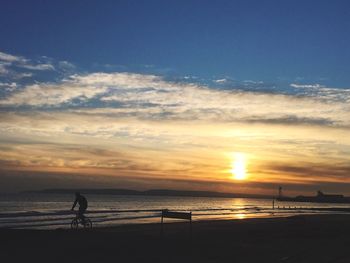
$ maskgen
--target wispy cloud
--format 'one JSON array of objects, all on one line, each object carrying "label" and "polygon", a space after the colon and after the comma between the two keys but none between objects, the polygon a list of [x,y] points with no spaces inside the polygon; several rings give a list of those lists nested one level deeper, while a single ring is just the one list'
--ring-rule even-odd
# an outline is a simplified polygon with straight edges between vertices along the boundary
[{"label": "wispy cloud", "polygon": [[228,80],[225,78],[220,78],[222,79],[218,79],[214,80],[214,82],[219,83],[226,83]]},{"label": "wispy cloud", "polygon": [[297,178],[302,181],[318,182],[325,181],[336,181],[340,183],[348,180],[348,176],[350,172],[350,165],[346,162],[333,164],[319,163],[304,163],[297,165],[286,164],[284,165],[280,163],[278,164],[271,164],[264,168],[271,173],[275,173],[280,174],[282,173],[287,174],[295,180]]},{"label": "wispy cloud", "polygon": [[57,83],[39,83],[25,86],[22,90],[17,90],[0,101],[0,105],[7,106],[31,106],[39,108],[46,107],[52,107],[65,109],[83,107],[87,111],[91,108],[105,108],[106,115],[110,108],[114,108],[113,113],[125,117],[127,112],[129,116],[150,119],[197,120],[205,120],[231,122],[257,122],[275,124],[301,124],[335,126],[350,126],[350,116],[349,112],[350,90],[326,88],[325,87],[301,96],[242,91],[213,89],[196,83],[167,81],[161,76],[130,73],[93,73],[85,75],[73,75]]},{"label": "wispy cloud", "polygon": [[299,84],[294,83],[290,84],[291,87],[298,88],[320,88],[324,87],[323,85],[319,84]]},{"label": "wispy cloud", "polygon": [[36,70],[43,71],[50,70],[54,70],[55,68],[52,64],[44,63],[40,64],[33,65],[29,64],[18,65],[18,67],[19,67],[31,70]]},{"label": "wispy cloud", "polygon": [[29,59],[24,57],[6,53],[4,52],[0,52],[0,77],[9,79],[18,80],[25,78],[32,77],[34,72],[43,72],[60,70],[61,71],[67,71],[68,68],[73,69],[74,65],[66,61],[61,61],[55,62],[54,60],[44,56],[37,59]]},{"label": "wispy cloud", "polygon": [[0,89],[3,88],[5,88],[6,91],[10,91],[10,92],[14,91],[17,87],[17,83],[13,82],[9,83],[4,82],[0,82]]},{"label": "wispy cloud", "polygon": [[11,63],[15,62],[24,63],[28,62],[28,60],[21,56],[17,56],[9,54],[2,52],[0,52],[0,60],[2,61],[9,62],[13,62]]},{"label": "wispy cloud", "polygon": [[58,64],[58,68],[64,71],[72,71],[76,69],[76,66],[74,64],[67,61],[59,61]]},{"label": "wispy cloud", "polygon": [[9,64],[10,63],[6,63],[2,61],[0,61],[0,76],[3,75],[4,75],[8,74],[9,70],[8,71],[7,67]]}]

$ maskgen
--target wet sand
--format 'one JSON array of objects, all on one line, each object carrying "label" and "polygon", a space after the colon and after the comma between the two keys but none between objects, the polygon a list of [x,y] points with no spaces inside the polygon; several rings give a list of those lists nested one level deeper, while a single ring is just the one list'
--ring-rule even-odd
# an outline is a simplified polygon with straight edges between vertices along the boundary
[{"label": "wet sand", "polygon": [[191,235],[189,223],[185,222],[165,224],[162,236],[160,224],[128,225],[106,228],[95,228],[89,231],[57,230],[26,230],[0,229],[0,253],[1,262],[140,262],[240,262],[299,262],[327,262],[350,263],[350,215],[307,215],[284,218],[232,220],[219,221],[193,222]]}]

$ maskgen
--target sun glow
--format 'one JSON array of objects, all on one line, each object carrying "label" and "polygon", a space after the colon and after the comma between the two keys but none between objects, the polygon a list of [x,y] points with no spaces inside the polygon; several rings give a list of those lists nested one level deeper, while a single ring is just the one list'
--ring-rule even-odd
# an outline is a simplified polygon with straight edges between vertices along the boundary
[{"label": "sun glow", "polygon": [[231,172],[233,176],[234,179],[239,180],[245,180],[247,176],[246,165],[246,157],[244,154],[240,153],[235,153],[234,157],[234,161],[232,163],[232,167]]},{"label": "sun glow", "polygon": [[241,213],[237,214],[235,216],[236,219],[245,219],[246,215]]}]

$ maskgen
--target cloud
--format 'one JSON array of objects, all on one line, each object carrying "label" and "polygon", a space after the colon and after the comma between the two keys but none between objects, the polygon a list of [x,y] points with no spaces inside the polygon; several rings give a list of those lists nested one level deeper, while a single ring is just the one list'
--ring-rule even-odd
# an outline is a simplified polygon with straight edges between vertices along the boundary
[{"label": "cloud", "polygon": [[54,84],[48,83],[43,83],[26,86],[24,89],[16,93],[4,100],[0,101],[0,104],[5,105],[18,105],[43,106],[58,106],[64,103],[71,102],[75,99],[82,101],[94,98],[98,95],[105,94],[109,91],[114,95],[104,97],[101,101],[113,100],[113,96],[121,91],[125,91],[129,90],[138,93],[137,88],[141,92],[147,89],[158,89],[162,87],[168,89],[177,89],[176,85],[164,81],[159,77],[152,75],[148,75],[125,73],[115,73],[111,74],[103,73],[94,73],[87,75],[73,75],[59,83]]},{"label": "cloud", "polygon": [[51,70],[55,70],[55,67],[51,64],[45,63],[41,63],[43,64],[38,64],[34,65],[28,64],[18,65],[18,67],[19,67],[31,70],[35,70],[44,71]]},{"label": "cloud", "polygon": [[265,83],[262,81],[247,80],[245,80],[242,82],[248,85],[250,84],[255,85],[261,85]]},{"label": "cloud", "polygon": [[10,63],[5,63],[0,61],[0,76],[2,75],[6,75],[9,73],[9,69],[8,71],[7,67],[9,64]]},{"label": "cloud", "polygon": [[61,70],[66,71],[72,71],[76,69],[76,66],[74,64],[67,61],[59,61],[58,64],[58,66]]},{"label": "cloud", "polygon": [[293,83],[289,85],[292,87],[297,88],[320,88],[324,87],[323,85],[319,84],[297,84]]},{"label": "cloud", "polygon": [[324,86],[320,84],[295,84],[291,83],[290,86],[295,88],[299,91],[295,94],[304,96],[313,97],[328,103],[329,102],[342,102],[346,103],[350,102],[350,89],[346,88],[332,88]]},{"label": "cloud", "polygon": [[2,52],[0,52],[0,75],[7,78],[14,79],[20,80],[19,79],[31,77],[34,74],[30,71],[54,71],[55,67],[51,59],[42,56],[40,60],[35,61],[25,58],[22,56],[18,56]]},{"label": "cloud", "polygon": [[11,62],[11,63],[14,62],[26,63],[28,60],[20,56],[17,56],[9,54],[2,52],[0,52],[0,61]]},{"label": "cloud", "polygon": [[0,100],[0,104],[5,105],[18,105],[41,106],[53,106],[62,104],[70,102],[74,99],[81,101],[85,101],[90,99],[106,91],[106,87],[98,87],[84,86],[78,85],[74,82],[66,82],[62,85],[48,84],[35,84],[27,86],[25,89],[14,94],[9,98],[1,102]]},{"label": "cloud", "polygon": [[305,94],[298,96],[245,91],[213,89],[209,87],[194,83],[169,81],[159,76],[146,74],[124,73],[93,73],[84,75],[74,74],[58,83],[39,83],[26,86],[22,89],[16,91],[0,101],[0,105],[9,107],[30,106],[39,108],[50,107],[65,109],[81,107],[86,108],[86,112],[93,108],[101,108],[106,115],[113,108],[113,114],[122,117],[134,117],[142,119],[185,120],[207,120],[223,122],[237,122],[279,124],[338,126],[350,126],[350,90],[326,88],[320,89],[316,92]]},{"label": "cloud", "polygon": [[27,78],[32,78],[34,74],[30,72],[12,72],[11,77],[16,80],[21,80]]},{"label": "cloud", "polygon": [[272,164],[265,167],[266,171],[270,171],[272,173],[288,175],[293,176],[293,178],[298,178],[304,181],[314,181],[319,182],[326,181],[341,182],[348,181],[348,176],[350,172],[350,167],[347,162],[341,163],[336,163],[328,164],[324,163],[320,164],[316,163],[304,163],[306,162],[298,164],[284,164],[281,163],[277,164]]},{"label": "cloud", "polygon": [[18,86],[17,83],[13,82],[9,83],[4,83],[0,82],[0,88],[5,88],[6,91],[10,91],[11,92],[15,90]]},{"label": "cloud", "polygon": [[284,116],[272,118],[268,118],[256,117],[257,118],[252,117],[245,120],[247,122],[256,123],[277,124],[297,125],[301,124],[310,125],[331,126],[335,124],[335,122],[330,119],[324,118],[303,117],[299,117],[294,115],[288,115]]},{"label": "cloud", "polygon": [[226,83],[228,80],[225,78],[221,78],[223,79],[218,79],[214,80],[214,82],[219,83]]}]

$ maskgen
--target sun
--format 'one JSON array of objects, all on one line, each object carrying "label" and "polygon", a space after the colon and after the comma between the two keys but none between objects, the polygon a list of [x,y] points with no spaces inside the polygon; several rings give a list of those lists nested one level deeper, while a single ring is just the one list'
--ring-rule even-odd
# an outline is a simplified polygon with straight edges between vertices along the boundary
[{"label": "sun", "polygon": [[234,179],[239,180],[244,180],[247,178],[246,163],[246,158],[245,154],[241,153],[235,153],[234,157],[234,161],[232,163],[232,167],[231,172]]}]

